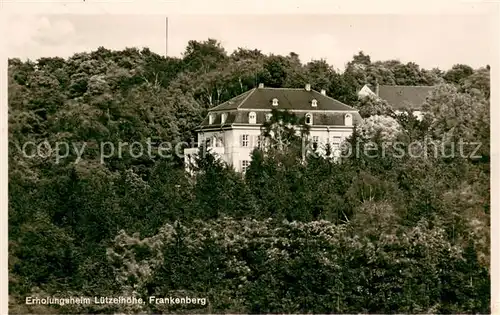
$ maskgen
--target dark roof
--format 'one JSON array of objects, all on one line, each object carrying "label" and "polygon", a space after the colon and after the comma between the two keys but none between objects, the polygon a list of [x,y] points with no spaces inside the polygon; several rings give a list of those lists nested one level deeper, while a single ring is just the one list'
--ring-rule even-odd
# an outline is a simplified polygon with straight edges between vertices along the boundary
[{"label": "dark roof", "polygon": [[[356,109],[314,90],[307,90],[303,88],[269,88],[259,87],[248,91],[233,98],[209,110],[211,115],[215,115],[213,123],[209,125],[209,117],[207,116],[201,124],[198,130],[230,127],[232,124],[239,124],[250,125],[248,115],[254,109],[256,114],[256,125],[263,124],[266,120],[266,114],[271,113],[272,109],[283,110],[289,110],[299,117],[303,117],[309,111],[313,116],[313,126],[344,126],[344,118],[346,113],[349,112],[353,115],[353,124],[357,124],[362,119]],[[221,117],[223,113],[228,114],[225,122],[221,126]],[[278,106],[273,106],[272,102],[274,98],[278,99]],[[314,99],[318,102],[314,108],[311,104]],[[302,111],[307,110],[307,112],[293,112],[298,110]]]},{"label": "dark roof", "polygon": [[[400,86],[380,85],[379,87],[378,96],[382,99],[386,100],[393,108],[397,110],[406,108],[417,109],[421,108],[429,93],[433,88],[432,86]],[[372,91],[376,91],[373,88]]]},{"label": "dark roof", "polygon": [[[357,110],[343,103],[314,90],[307,91],[303,88],[291,89],[293,88],[255,88],[235,97],[224,103],[210,109],[209,111],[214,111],[236,109],[270,109],[274,108],[292,110],[327,110],[350,111],[355,111]],[[278,106],[272,106],[272,99],[278,98]],[[317,107],[311,107],[311,100],[317,99]]]},{"label": "dark roof", "polygon": [[[229,127],[234,124],[253,125],[248,123],[248,116],[251,110],[234,110],[227,113],[227,117],[225,122],[221,126],[221,116],[223,112],[216,112],[210,114],[215,115],[213,124],[208,124],[208,117],[206,117],[199,128],[199,130],[208,129],[213,129]],[[345,125],[344,121],[345,117],[345,113],[339,112],[335,112],[327,113],[310,111],[313,117],[312,126],[337,126],[341,127]],[[266,114],[272,113],[270,109],[269,111],[256,111],[256,126],[263,124],[266,120]],[[357,124],[361,122],[361,117],[358,112],[352,112],[353,120],[353,124]],[[305,116],[307,112],[296,112],[295,115],[301,118]]]}]

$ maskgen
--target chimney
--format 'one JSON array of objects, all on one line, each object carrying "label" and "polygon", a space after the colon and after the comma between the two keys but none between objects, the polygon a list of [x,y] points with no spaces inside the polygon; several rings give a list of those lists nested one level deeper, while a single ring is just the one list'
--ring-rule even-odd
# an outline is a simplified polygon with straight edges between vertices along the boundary
[{"label": "chimney", "polygon": [[326,90],[325,89],[321,89],[321,92],[320,93],[325,96],[326,96]]},{"label": "chimney", "polygon": [[311,89],[311,85],[310,84],[306,84],[305,86],[305,90],[308,91],[312,90]]},{"label": "chimney", "polygon": [[264,88],[264,84],[263,83],[259,83],[258,88]]}]

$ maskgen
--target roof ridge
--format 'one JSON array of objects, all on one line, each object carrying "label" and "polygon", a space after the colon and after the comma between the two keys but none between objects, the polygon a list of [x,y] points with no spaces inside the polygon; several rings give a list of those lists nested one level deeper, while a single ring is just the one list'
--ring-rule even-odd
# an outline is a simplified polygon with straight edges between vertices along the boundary
[{"label": "roof ridge", "polygon": [[256,90],[258,88],[252,88],[254,89],[250,90],[249,94],[244,98],[236,108],[238,111],[240,108],[246,101]]},{"label": "roof ridge", "polygon": [[216,106],[209,109],[207,110],[210,111],[214,111],[219,110],[218,108],[228,104],[230,102],[234,99],[240,97],[240,96],[248,93],[249,95],[252,91],[253,90],[248,90],[239,95],[237,95],[226,101]]},{"label": "roof ridge", "polygon": [[258,89],[269,89],[284,90],[305,90],[302,88],[286,88],[270,87],[263,87]]}]

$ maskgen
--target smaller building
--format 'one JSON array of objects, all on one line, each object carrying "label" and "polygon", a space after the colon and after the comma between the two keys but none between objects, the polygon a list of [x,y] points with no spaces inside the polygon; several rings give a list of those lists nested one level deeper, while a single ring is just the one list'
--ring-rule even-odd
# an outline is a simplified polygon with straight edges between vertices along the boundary
[{"label": "smaller building", "polygon": [[365,84],[358,93],[358,97],[362,98],[372,95],[388,102],[396,113],[400,113],[406,110],[410,110],[416,117],[421,118],[422,116],[422,107],[427,97],[433,88],[433,86],[408,86],[386,85],[375,85]]}]

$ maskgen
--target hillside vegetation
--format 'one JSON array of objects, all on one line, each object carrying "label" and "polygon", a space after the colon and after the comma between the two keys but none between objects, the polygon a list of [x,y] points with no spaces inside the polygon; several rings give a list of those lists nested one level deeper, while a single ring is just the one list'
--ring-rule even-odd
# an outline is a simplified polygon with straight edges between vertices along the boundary
[{"label": "hillside vegetation", "polygon": [[[146,49],[111,51],[102,47],[90,53],[78,53],[67,59],[52,57],[31,61],[9,60],[9,301],[11,313],[104,313],[123,312],[186,313],[290,313],[488,313],[490,300],[489,67],[474,69],[466,65],[456,65],[450,70],[422,69],[416,64],[393,60],[375,61],[360,51],[341,73],[322,60],[302,64],[298,55],[264,55],[258,50],[239,49],[229,54],[215,39],[202,42],[190,41],[182,58],[162,57]],[[341,163],[310,157],[302,164],[298,147],[291,144],[282,150],[256,151],[245,178],[208,155],[199,160],[199,175],[194,179],[185,173],[180,157],[163,158],[156,154],[137,156],[127,148],[101,161],[101,143],[162,142],[178,143],[195,137],[193,130],[205,116],[208,109],[261,84],[271,87],[302,87],[309,82],[314,90],[325,89],[329,96],[359,109],[365,120],[349,141],[353,143],[382,142],[386,136],[399,141],[405,149],[413,142],[423,143],[425,139],[437,140],[450,151],[454,142],[481,143],[476,153],[474,145],[465,146],[466,153],[482,156],[470,158],[458,156],[397,157],[393,155],[350,156]],[[374,100],[358,101],[356,93],[365,83],[395,85],[436,85],[425,106],[427,114],[422,122],[408,116],[393,116],[387,103]],[[208,305],[67,305],[63,306],[25,305],[25,296],[140,296],[188,296],[208,298]],[[57,159],[57,152],[66,157]]]}]

